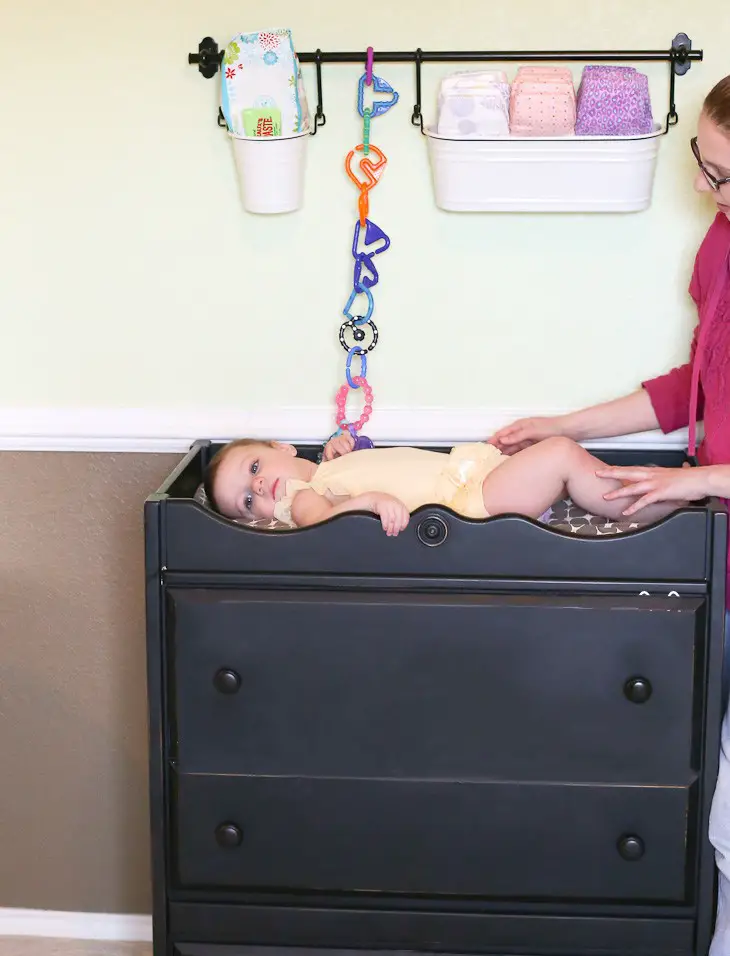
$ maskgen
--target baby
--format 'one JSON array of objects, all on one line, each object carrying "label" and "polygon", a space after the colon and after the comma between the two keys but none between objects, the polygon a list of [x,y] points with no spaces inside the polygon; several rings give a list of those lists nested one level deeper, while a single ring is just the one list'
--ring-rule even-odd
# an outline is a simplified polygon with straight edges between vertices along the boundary
[{"label": "baby", "polygon": [[[205,490],[212,505],[223,515],[232,519],[275,519],[302,529],[346,512],[367,511],[378,515],[387,535],[397,535],[407,527],[410,513],[424,505],[443,505],[466,517],[477,519],[515,512],[535,519],[566,494],[585,511],[617,520],[632,500],[612,500],[611,493],[622,487],[622,481],[598,477],[595,472],[605,465],[573,440],[554,436],[508,457],[488,443],[468,443],[455,446],[448,454],[401,446],[361,450],[351,454],[352,438],[342,434],[327,444],[322,465],[298,457],[294,445],[271,441],[241,439],[227,444],[212,459],[205,477]],[[643,520],[649,524],[683,505],[682,501],[652,505],[643,509]]]}]

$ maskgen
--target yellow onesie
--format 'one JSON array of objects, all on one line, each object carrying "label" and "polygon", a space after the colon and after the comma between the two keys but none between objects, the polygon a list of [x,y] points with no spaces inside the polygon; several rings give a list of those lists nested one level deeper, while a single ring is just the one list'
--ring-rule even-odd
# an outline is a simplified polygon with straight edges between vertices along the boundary
[{"label": "yellow onesie", "polygon": [[298,491],[309,488],[322,495],[353,497],[368,492],[379,492],[389,494],[401,500],[411,512],[426,504],[443,505],[468,518],[487,518],[488,514],[483,504],[482,485],[485,477],[504,461],[504,456],[494,446],[483,443],[468,443],[454,447],[448,454],[409,447],[365,449],[320,464],[310,482],[291,479],[287,481],[284,497],[275,505],[274,516],[282,522],[292,524],[291,511],[292,500]]}]

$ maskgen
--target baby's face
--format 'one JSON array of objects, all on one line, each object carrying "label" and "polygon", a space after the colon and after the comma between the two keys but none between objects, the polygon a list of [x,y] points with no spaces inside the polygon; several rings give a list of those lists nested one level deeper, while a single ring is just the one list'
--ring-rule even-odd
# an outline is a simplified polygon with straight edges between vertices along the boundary
[{"label": "baby's face", "polygon": [[296,449],[292,446],[277,443],[275,447],[260,444],[232,448],[221,464],[216,475],[214,494],[219,511],[225,516],[233,519],[246,518],[273,518],[275,504],[285,495],[287,479],[302,477],[302,461],[296,458]]}]

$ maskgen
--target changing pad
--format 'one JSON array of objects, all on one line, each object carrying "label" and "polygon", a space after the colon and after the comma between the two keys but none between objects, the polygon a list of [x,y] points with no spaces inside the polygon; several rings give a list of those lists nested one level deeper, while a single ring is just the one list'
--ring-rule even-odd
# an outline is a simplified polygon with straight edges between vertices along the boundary
[{"label": "changing pad", "polygon": [[581,536],[591,536],[598,537],[608,535],[614,535],[636,530],[642,525],[631,517],[621,521],[615,521],[588,513],[574,504],[569,498],[555,504],[543,517],[544,523],[559,530],[565,531]]},{"label": "changing pad", "polygon": [[[591,514],[577,507],[569,498],[558,502],[542,516],[542,523],[561,531],[581,536],[590,536],[597,537],[624,533],[638,529],[641,525],[634,520],[614,521]],[[264,530],[290,530],[290,526],[275,519],[237,519],[235,523]],[[199,485],[193,499],[208,509],[212,510],[202,485]]]}]

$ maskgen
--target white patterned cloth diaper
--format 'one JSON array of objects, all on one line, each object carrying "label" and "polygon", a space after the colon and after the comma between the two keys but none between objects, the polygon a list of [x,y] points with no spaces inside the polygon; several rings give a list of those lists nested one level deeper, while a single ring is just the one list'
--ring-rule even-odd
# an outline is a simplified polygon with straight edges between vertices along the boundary
[{"label": "white patterned cloth diaper", "polygon": [[508,135],[509,87],[506,74],[501,71],[472,71],[452,74],[442,80],[439,91],[437,131],[439,135],[461,139],[498,137]]}]

